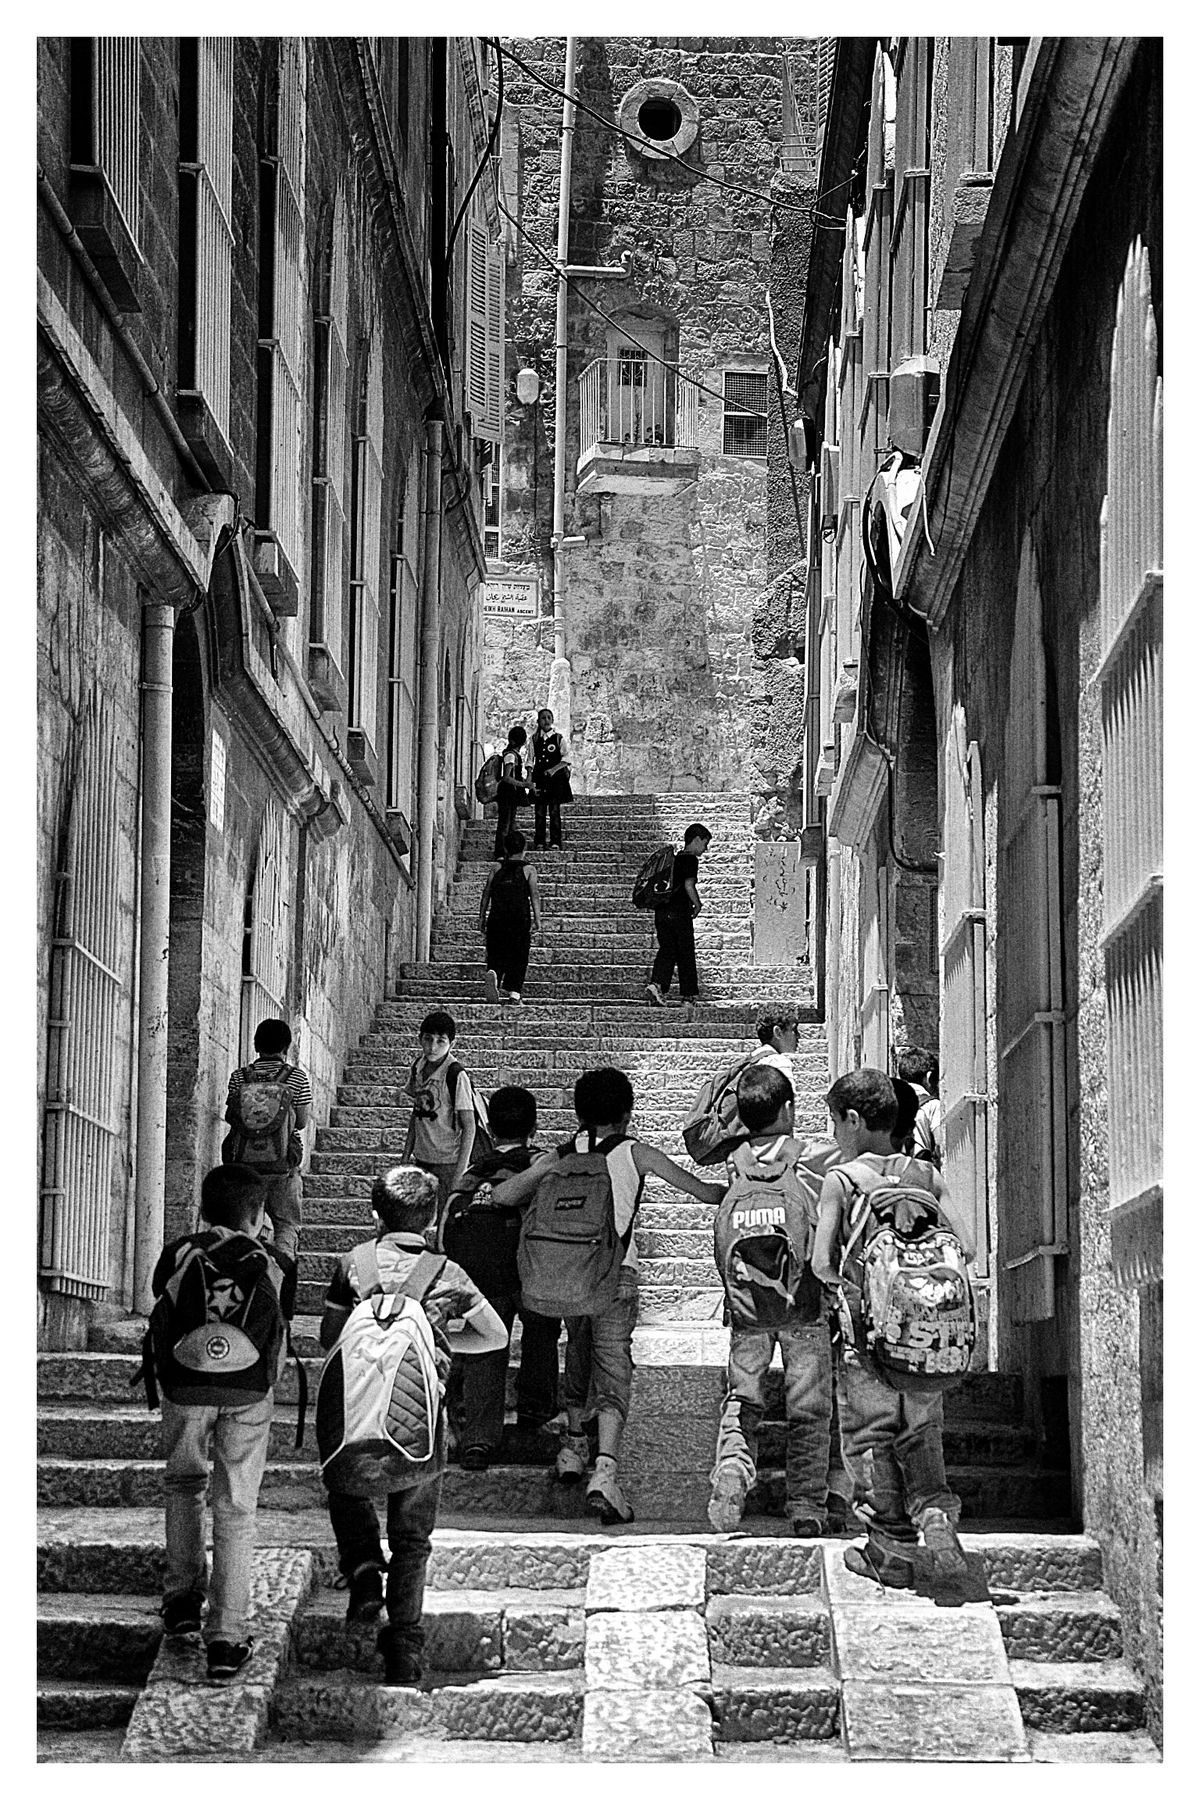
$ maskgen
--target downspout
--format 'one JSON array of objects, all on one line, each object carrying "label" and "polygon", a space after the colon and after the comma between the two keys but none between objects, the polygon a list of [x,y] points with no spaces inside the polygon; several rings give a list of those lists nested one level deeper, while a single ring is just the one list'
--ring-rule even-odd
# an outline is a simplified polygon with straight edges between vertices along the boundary
[{"label": "downspout", "polygon": [[140,859],[136,1173],[134,1207],[134,1311],[147,1314],[152,1306],[151,1277],[163,1247],[166,1171],[172,716],[172,670],[175,611],[170,605],[153,604],[143,607],[142,748]]},{"label": "downspout", "polygon": [[547,705],[553,710],[557,727],[570,745],[571,671],[566,649],[564,532],[566,472],[568,349],[568,282],[569,220],[575,108],[576,38],[568,36],[566,42],[557,249],[558,272],[555,339],[556,361],[555,390],[553,526],[552,533],[554,654]]},{"label": "downspout", "polygon": [[418,768],[417,799],[417,892],[414,961],[428,961],[430,953],[433,903],[433,861],[437,791],[437,695],[440,606],[441,493],[443,445],[443,424],[439,418],[426,418],[425,483],[423,506],[423,580],[419,656]]}]

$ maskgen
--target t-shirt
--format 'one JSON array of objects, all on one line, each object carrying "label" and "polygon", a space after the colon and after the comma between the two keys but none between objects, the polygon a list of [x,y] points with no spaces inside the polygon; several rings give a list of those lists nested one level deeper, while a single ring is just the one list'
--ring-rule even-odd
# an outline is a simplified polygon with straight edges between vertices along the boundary
[{"label": "t-shirt", "polygon": [[941,1168],[944,1155],[943,1113],[941,1099],[931,1097],[918,1111],[913,1130],[914,1150],[917,1155]]},{"label": "t-shirt", "polygon": [[523,759],[518,751],[509,749],[502,753],[501,761],[499,797],[509,803],[525,798],[525,775]]},{"label": "t-shirt", "polygon": [[769,1050],[764,1047],[761,1053],[754,1053],[754,1067],[772,1067],[784,1075],[795,1093],[795,1076],[792,1056],[787,1053]]},{"label": "t-shirt", "polygon": [[696,855],[679,850],[675,855],[673,867],[671,896],[661,909],[674,914],[678,913],[690,918],[692,914],[692,900],[685,890],[685,883],[689,880],[697,882],[699,862]]},{"label": "t-shirt", "polygon": [[430,1065],[422,1056],[413,1064],[405,1091],[413,1100],[414,1127],[413,1156],[416,1161],[440,1164],[454,1162],[459,1152],[461,1126],[456,1113],[472,1111],[474,1103],[470,1078],[460,1066],[453,1094],[449,1090],[448,1074],[455,1060],[451,1051],[439,1063]]},{"label": "t-shirt", "polygon": [[[485,1297],[459,1265],[448,1259],[441,1272],[425,1294],[422,1304],[432,1329],[439,1356],[439,1368],[444,1375],[453,1346],[447,1327],[449,1320],[465,1317],[487,1303]],[[396,1232],[383,1234],[375,1243],[381,1279],[386,1287],[399,1287],[410,1274],[416,1258],[429,1248],[424,1238],[415,1233]],[[337,1259],[325,1297],[325,1307],[349,1314],[362,1298],[354,1268],[354,1255],[350,1252]]]}]

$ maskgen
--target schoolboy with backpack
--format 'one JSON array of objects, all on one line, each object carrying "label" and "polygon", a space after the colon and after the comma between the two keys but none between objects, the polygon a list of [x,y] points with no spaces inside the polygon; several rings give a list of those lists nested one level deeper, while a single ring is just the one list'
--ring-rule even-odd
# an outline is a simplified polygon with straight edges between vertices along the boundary
[{"label": "schoolboy with backpack", "polygon": [[[349,1585],[347,1624],[373,1622],[386,1605],[388,1622],[377,1638],[388,1686],[415,1686],[422,1680],[424,1579],[446,1460],[445,1385],[452,1354],[485,1355],[507,1345],[507,1331],[486,1298],[457,1263],[428,1249],[427,1236],[439,1204],[435,1177],[411,1164],[391,1168],[374,1182],[371,1196],[377,1235],[339,1259],[326,1294],[319,1339],[328,1352],[317,1395],[316,1436],[341,1571]],[[390,1560],[384,1565],[375,1501],[386,1498]]]},{"label": "schoolboy with backpack", "polygon": [[765,1404],[764,1381],[777,1343],[783,1362],[787,1424],[786,1509],[794,1535],[814,1538],[824,1532],[831,1458],[832,1362],[824,1292],[810,1268],[820,1182],[837,1155],[836,1145],[825,1142],[806,1144],[793,1137],[794,1095],[790,1081],[776,1068],[756,1062],[744,1071],[736,1086],[737,1110],[750,1135],[734,1148],[730,1161],[731,1183],[714,1222],[714,1255],[725,1290],[731,1331],[727,1384],[718,1432],[708,1516],[715,1530],[735,1530],[757,1473],[757,1439]]},{"label": "schoolboy with backpack", "polygon": [[505,854],[505,839],[515,827],[518,808],[534,804],[537,790],[526,772],[523,751],[527,741],[527,732],[521,724],[509,729],[506,747],[500,755],[500,763],[496,778],[497,821],[493,855],[495,860],[502,860]]},{"label": "schoolboy with backpack", "polygon": [[303,1200],[302,1165],[304,1152],[303,1131],[310,1121],[313,1102],[311,1083],[307,1072],[288,1058],[293,1036],[285,1020],[270,1017],[261,1021],[254,1034],[255,1061],[231,1072],[224,1120],[231,1127],[221,1147],[222,1162],[255,1168],[265,1182],[267,1216],[271,1219],[276,1252],[288,1264],[289,1288],[294,1293]]},{"label": "schoolboy with backpack", "polygon": [[920,1535],[939,1581],[959,1586],[968,1572],[956,1528],[961,1503],[947,1483],[942,1442],[942,1394],[967,1372],[976,1328],[968,1265],[974,1253],[971,1238],[955,1211],[940,1171],[893,1151],[891,1137],[898,1111],[895,1087],[884,1071],[867,1068],[839,1078],[826,1096],[842,1160],[823,1179],[813,1263],[816,1277],[837,1291],[844,1324],[838,1391],[843,1447],[855,1481],[855,1509],[869,1521],[867,1546],[847,1548],[843,1559],[852,1572],[899,1589],[914,1585],[913,1550]]},{"label": "schoolboy with backpack", "polygon": [[635,1223],[646,1176],[654,1175],[697,1200],[717,1204],[725,1187],[696,1178],[659,1150],[629,1135],[635,1096],[625,1072],[607,1067],[583,1073],[574,1086],[574,1106],[581,1129],[555,1153],[494,1190],[497,1203],[526,1207],[518,1250],[522,1303],[527,1310],[566,1321],[568,1340],[564,1385],[568,1429],[555,1466],[559,1480],[576,1483],[588,1470],[589,1444],[583,1427],[589,1418],[597,1421],[598,1450],[585,1504],[606,1524],[629,1521],[634,1514],[618,1482],[618,1461],[632,1384],[631,1338],[636,1321],[638,1292]]},{"label": "schoolboy with backpack", "polygon": [[[166,1245],[151,1277],[155,1300],[143,1349],[142,1378],[152,1406],[162,1389],[166,1558],[162,1615],[167,1641],[198,1640],[207,1598],[207,1666],[210,1680],[228,1681],[248,1663],[254,1648],[247,1631],[258,1494],[267,1458],[275,1386],[285,1353],[286,1325],[281,1304],[282,1268],[258,1241],[264,1222],[265,1183],[255,1170],[228,1163],[207,1172],[201,1185],[200,1228]],[[212,1569],[210,1578],[205,1550],[205,1502],[212,1459]]]},{"label": "schoolboy with backpack", "polygon": [[683,1142],[692,1160],[703,1167],[727,1160],[738,1144],[745,1141],[750,1134],[737,1109],[737,1085],[742,1074],[750,1067],[767,1066],[778,1069],[794,1093],[792,1057],[798,1047],[798,1014],[793,1004],[775,1001],[760,1012],[757,1022],[758,1046],[725,1064],[702,1083],[682,1128]]},{"label": "schoolboy with backpack", "polygon": [[461,1182],[473,1154],[492,1146],[487,1129],[485,1103],[475,1090],[468,1072],[451,1053],[458,1031],[452,1014],[437,1008],[422,1018],[418,1036],[420,1055],[414,1060],[403,1093],[413,1101],[402,1157],[431,1173],[437,1179],[442,1209],[451,1191]]},{"label": "schoolboy with backpack", "polygon": [[[536,1096],[521,1086],[501,1086],[488,1101],[488,1121],[496,1147],[473,1160],[460,1186],[451,1194],[442,1228],[441,1247],[463,1268],[491,1304],[509,1333],[519,1312],[521,1323],[521,1353],[517,1392],[518,1425],[538,1427],[554,1416],[558,1406],[558,1348],[562,1318],[531,1313],[521,1307],[518,1249],[521,1220],[514,1208],[495,1204],[494,1190],[506,1177],[528,1168],[538,1154],[531,1145],[537,1129]],[[505,1348],[455,1361],[448,1395],[452,1415],[459,1427],[461,1467],[470,1471],[484,1471],[502,1441],[509,1348]]]},{"label": "schoolboy with backpack", "polygon": [[634,885],[632,897],[635,907],[653,907],[657,948],[645,994],[653,1006],[663,1007],[676,967],[684,1019],[693,1019],[699,994],[693,923],[703,909],[697,887],[699,861],[710,845],[712,834],[702,822],[694,822],[686,828],[682,851],[672,853],[668,871],[666,846],[644,865]]},{"label": "schoolboy with backpack", "polygon": [[522,832],[512,829],[506,838],[504,862],[489,874],[480,899],[479,928],[485,935],[485,992],[489,1001],[520,1004],[529,960],[532,932],[541,932],[541,915],[537,876],[526,860],[526,839]]}]

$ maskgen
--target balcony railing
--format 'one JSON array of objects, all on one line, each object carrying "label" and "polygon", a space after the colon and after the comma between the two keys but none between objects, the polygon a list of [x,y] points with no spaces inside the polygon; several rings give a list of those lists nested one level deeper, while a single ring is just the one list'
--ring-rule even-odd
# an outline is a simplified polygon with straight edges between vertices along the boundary
[{"label": "balcony railing", "polygon": [[580,456],[584,459],[600,445],[618,445],[627,450],[694,450],[698,448],[697,388],[680,376],[677,369],[639,357],[620,357],[596,358],[580,375]]}]

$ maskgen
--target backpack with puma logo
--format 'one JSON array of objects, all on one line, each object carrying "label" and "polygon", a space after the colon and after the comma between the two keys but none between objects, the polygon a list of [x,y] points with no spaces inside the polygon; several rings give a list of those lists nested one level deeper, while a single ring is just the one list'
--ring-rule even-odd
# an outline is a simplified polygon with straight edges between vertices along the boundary
[{"label": "backpack with puma logo", "polygon": [[812,1176],[799,1167],[804,1147],[790,1136],[773,1140],[739,1145],[732,1156],[733,1179],[714,1221],[715,1260],[726,1291],[731,1322],[735,1329],[780,1329],[816,1323],[824,1314],[823,1289],[810,1268],[816,1221],[816,1199]]},{"label": "backpack with puma logo", "polygon": [[886,1384],[903,1393],[930,1394],[946,1391],[968,1372],[976,1336],[975,1304],[965,1248],[945,1220],[933,1192],[930,1166],[912,1159],[902,1173],[884,1174],[859,1159],[840,1168],[857,1192],[842,1260],[843,1294],[856,1345]]},{"label": "backpack with puma logo", "polygon": [[523,1306],[528,1310],[549,1317],[591,1316],[605,1310],[617,1297],[621,1269],[633,1229],[633,1219],[623,1235],[616,1229],[612,1180],[607,1155],[627,1139],[619,1132],[597,1143],[594,1133],[588,1132],[588,1150],[580,1150],[573,1140],[557,1149],[557,1160],[541,1179],[526,1210],[517,1252]]},{"label": "backpack with puma logo", "polygon": [[432,1329],[423,1305],[425,1295],[444,1270],[447,1258],[427,1251],[420,1252],[404,1282],[383,1281],[375,1242],[358,1245],[352,1254],[354,1281],[361,1296],[323,1365],[316,1401],[316,1435],[322,1478],[331,1493],[378,1498],[420,1484],[441,1473],[446,1462],[445,1431],[441,1421],[442,1390]]},{"label": "backpack with puma logo", "polygon": [[245,1165],[264,1175],[289,1173],[298,1163],[294,1108],[288,1084],[294,1067],[282,1058],[261,1058],[239,1071],[241,1079],[229,1104],[230,1130],[220,1149],[223,1162]]}]

